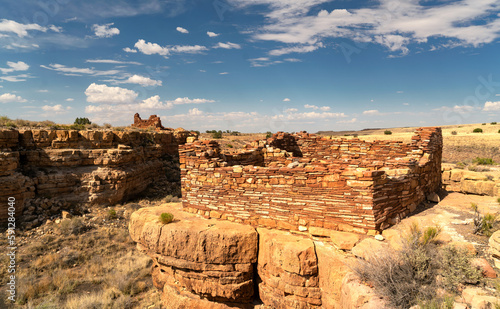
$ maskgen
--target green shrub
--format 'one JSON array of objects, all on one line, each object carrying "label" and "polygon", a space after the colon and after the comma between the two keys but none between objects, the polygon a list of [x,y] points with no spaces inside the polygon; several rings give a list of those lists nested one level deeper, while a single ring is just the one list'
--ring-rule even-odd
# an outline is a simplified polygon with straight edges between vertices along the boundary
[{"label": "green shrub", "polygon": [[471,207],[474,212],[474,217],[473,221],[474,227],[473,233],[476,234],[481,234],[486,236],[489,237],[492,235],[493,231],[493,227],[496,220],[496,216],[488,213],[483,216],[484,215],[481,215],[478,209],[478,205],[474,203],[471,203]]},{"label": "green shrub", "polygon": [[455,302],[454,298],[450,296],[447,296],[443,298],[434,298],[428,301],[424,302],[419,302],[418,304],[420,307],[420,309],[453,309],[454,302]]},{"label": "green shrub", "polygon": [[217,139],[221,139],[223,135],[221,130],[217,131],[216,131],[212,133],[212,138]]},{"label": "green shrub", "polygon": [[174,217],[173,214],[169,213],[162,213],[159,219],[161,223],[166,224],[167,224],[173,221]]},{"label": "green shrub", "polygon": [[491,122],[491,125],[496,125],[498,123],[496,122]]},{"label": "green shrub", "polygon": [[500,205],[500,196],[497,200],[497,201]]},{"label": "green shrub", "polygon": [[88,118],[84,117],[80,118],[76,118],[74,122],[75,125],[82,125],[91,124],[91,122]]},{"label": "green shrub", "polygon": [[439,264],[436,262],[437,252],[434,240],[440,230],[438,227],[427,229],[423,231],[415,223],[410,226],[409,230],[402,239],[401,249],[397,251],[385,251],[375,252],[365,261],[360,259],[352,268],[363,280],[373,285],[378,294],[388,301],[391,305],[397,308],[408,308],[421,302],[427,302],[435,298],[437,286],[436,279]]},{"label": "green shrub", "polygon": [[237,131],[234,131],[230,132],[230,135],[235,136],[239,136],[240,134],[241,133]]},{"label": "green shrub", "polygon": [[457,131],[452,131],[451,134],[453,135],[457,135]]},{"label": "green shrub", "polygon": [[500,130],[498,130],[498,133],[500,133]]},{"label": "green shrub", "polygon": [[467,248],[458,246],[448,245],[440,251],[440,263],[442,274],[444,280],[443,282],[446,289],[450,291],[457,292],[460,286],[466,283],[475,284],[482,279],[482,271],[479,269],[471,265],[470,261],[473,257]]},{"label": "green shrub", "polygon": [[392,135],[392,131],[388,130],[385,130],[384,133],[386,135]]},{"label": "green shrub", "polygon": [[229,148],[233,148],[234,146],[231,144],[227,144],[228,149]]},{"label": "green shrub", "polygon": [[266,133],[266,138],[271,138],[272,136],[272,132],[268,131]]},{"label": "green shrub", "polygon": [[482,123],[482,125],[486,125],[486,123]]},{"label": "green shrub", "polygon": [[493,165],[494,163],[494,161],[490,158],[484,158],[476,157],[473,161],[474,164],[483,165]]},{"label": "green shrub", "polygon": [[480,128],[475,128],[473,131],[473,133],[483,133],[483,130]]},{"label": "green shrub", "polygon": [[117,213],[115,209],[109,209],[108,212],[108,219],[111,220],[116,219],[117,217]]}]

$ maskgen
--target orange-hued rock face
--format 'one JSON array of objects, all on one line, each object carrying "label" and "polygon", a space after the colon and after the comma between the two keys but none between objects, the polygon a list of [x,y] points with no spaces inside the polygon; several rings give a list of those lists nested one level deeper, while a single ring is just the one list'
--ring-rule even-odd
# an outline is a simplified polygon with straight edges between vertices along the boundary
[{"label": "orange-hued rock face", "polygon": [[[171,178],[179,186],[179,170],[177,165],[178,145],[186,141],[186,136],[170,131],[153,132],[70,130],[0,130],[0,199],[5,202],[10,196],[16,199],[15,207],[19,225],[37,220],[41,223],[46,216],[61,212],[56,206],[40,209],[37,201],[41,199],[50,199],[53,204],[63,203],[76,205],[85,204],[115,204],[129,199],[143,192],[149,185],[158,181],[166,181]],[[7,220],[7,203],[0,203],[0,222]]]},{"label": "orange-hued rock face", "polygon": [[[158,288],[163,289],[165,284],[176,290],[184,290],[211,300],[226,302],[236,301],[244,303],[250,301],[254,295],[254,265],[257,261],[258,235],[254,228],[225,221],[208,220],[195,215],[182,212],[179,207],[175,208],[169,205],[140,209],[131,216],[129,228],[132,239],[138,243],[140,249],[153,258],[153,280]],[[174,215],[174,221],[165,225],[158,220],[161,213],[169,211]]]}]

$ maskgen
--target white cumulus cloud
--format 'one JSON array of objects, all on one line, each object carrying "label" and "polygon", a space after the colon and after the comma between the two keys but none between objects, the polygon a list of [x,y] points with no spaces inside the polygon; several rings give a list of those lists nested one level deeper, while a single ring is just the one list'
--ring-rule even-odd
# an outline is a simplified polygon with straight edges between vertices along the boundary
[{"label": "white cumulus cloud", "polygon": [[141,39],[140,39],[135,43],[134,47],[138,50],[144,54],[149,55],[157,54],[160,55],[165,56],[169,55],[169,51],[168,48],[164,47],[161,46],[156,43],[145,42],[145,40]]},{"label": "white cumulus cloud", "polygon": [[24,62],[20,61],[16,62],[7,61],[7,64],[8,68],[0,68],[0,71],[4,74],[10,73],[16,71],[24,71],[28,70],[30,66]]},{"label": "white cumulus cloud", "polygon": [[207,35],[210,37],[216,37],[220,35],[220,34],[215,33],[210,31],[207,31]]},{"label": "white cumulus cloud", "polygon": [[500,101],[495,102],[488,101],[487,103],[486,101],[483,109],[483,111],[500,111]]},{"label": "white cumulus cloud", "polygon": [[288,98],[285,98],[284,97],[283,102],[287,102],[292,101]]},{"label": "white cumulus cloud", "polygon": [[87,102],[94,103],[117,104],[130,103],[134,102],[138,95],[136,92],[125,88],[117,87],[110,87],[106,85],[102,84],[97,84],[93,83],[85,90],[85,94],[87,97]]},{"label": "white cumulus cloud", "polygon": [[15,102],[22,103],[27,101],[27,100],[22,98],[22,97],[9,93],[5,93],[1,95],[0,96],[0,103],[11,103]]},{"label": "white cumulus cloud", "polygon": [[120,33],[120,29],[113,27],[114,23],[109,23],[107,24],[101,25],[95,24],[92,26],[92,30],[94,31],[96,36],[100,38],[106,38],[111,37]]},{"label": "white cumulus cloud", "polygon": [[204,99],[198,99],[200,98],[192,99],[187,98],[189,97],[184,97],[182,98],[176,98],[175,100],[171,101],[172,103],[177,105],[184,104],[196,104],[211,103],[215,102],[214,100]]},{"label": "white cumulus cloud", "polygon": [[203,112],[197,108],[192,108],[194,109],[190,109],[188,113],[191,116],[198,116],[203,114]]},{"label": "white cumulus cloud", "polygon": [[186,29],[181,27],[177,27],[176,29],[178,32],[186,34],[190,32]]},{"label": "white cumulus cloud", "polygon": [[134,75],[123,81],[118,82],[121,83],[127,83],[138,84],[142,86],[162,86],[162,81],[160,80],[154,80],[148,77],[146,77],[138,75]]},{"label": "white cumulus cloud", "polygon": [[59,104],[58,105],[54,105],[52,106],[46,105],[42,106],[42,110],[46,111],[47,112],[53,112],[57,114],[60,114],[65,113],[70,110],[73,109],[69,106],[65,107]]},{"label": "white cumulus cloud", "polygon": [[137,50],[136,49],[132,49],[128,47],[126,47],[122,49],[125,50],[123,51],[130,53],[137,53]]}]

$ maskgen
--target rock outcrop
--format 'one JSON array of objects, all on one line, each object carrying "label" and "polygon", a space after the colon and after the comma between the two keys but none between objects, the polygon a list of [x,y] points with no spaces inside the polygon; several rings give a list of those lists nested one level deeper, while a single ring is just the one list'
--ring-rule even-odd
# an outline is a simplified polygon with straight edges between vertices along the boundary
[{"label": "rock outcrop", "polygon": [[184,143],[191,134],[187,131],[142,132],[126,131],[87,131],[65,130],[0,130],[0,221],[5,222],[6,218],[7,199],[13,196],[16,200],[16,217],[23,215],[30,217],[39,216],[46,211],[33,202],[39,198],[75,205],[86,204],[113,204],[127,200],[144,191],[150,184],[161,181],[169,182],[178,187],[179,192],[180,180],[178,162],[178,145]]},{"label": "rock outcrop", "polygon": [[[132,213],[129,228],[132,239],[137,242],[138,248],[153,259],[152,274],[154,285],[163,292],[162,297],[165,308],[211,308],[216,309],[239,308],[283,309],[338,308],[342,278],[347,273],[346,256],[332,245],[287,232],[261,228],[257,229],[250,226],[216,219],[206,219],[199,215],[183,212],[179,204],[165,204],[159,207],[144,208]],[[159,222],[159,215],[164,212],[171,212],[175,218],[173,222],[165,225]]]},{"label": "rock outcrop", "polygon": [[265,229],[258,229],[259,238],[258,274],[261,281],[259,285],[259,295],[264,304],[276,309],[287,309],[320,308],[322,303],[321,300],[321,291],[319,287],[318,268],[318,262],[313,241],[309,239],[297,237],[285,232]]},{"label": "rock outcrop", "polygon": [[[180,295],[182,290],[194,294],[180,302],[189,303],[188,308],[195,308],[196,304],[204,301],[213,301],[224,304],[234,302],[244,303],[252,301],[254,296],[254,266],[257,261],[258,235],[254,228],[229,222],[206,220],[195,215],[185,213],[176,209],[169,209],[165,207],[144,208],[131,215],[129,226],[132,239],[138,243],[138,248],[153,258],[152,276],[156,287],[168,292],[165,296],[165,307],[174,308],[168,306],[170,294]],[[161,213],[167,211],[174,213],[174,222],[164,225],[158,219]]]},{"label": "rock outcrop", "polygon": [[460,192],[468,194],[472,194],[494,196],[500,197],[500,178],[498,176],[487,175],[486,173],[470,171],[459,169],[453,169],[450,167],[444,167],[442,173],[443,185],[447,191],[451,191]]}]

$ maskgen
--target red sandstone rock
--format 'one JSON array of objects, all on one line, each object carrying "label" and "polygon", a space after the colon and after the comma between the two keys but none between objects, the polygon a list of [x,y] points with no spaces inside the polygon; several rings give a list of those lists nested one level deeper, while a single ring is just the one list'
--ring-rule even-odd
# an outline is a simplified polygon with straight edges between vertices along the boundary
[{"label": "red sandstone rock", "polygon": [[496,278],[497,276],[496,272],[485,258],[475,258],[471,260],[471,265],[476,267],[481,270],[482,270],[483,276],[487,278]]}]

